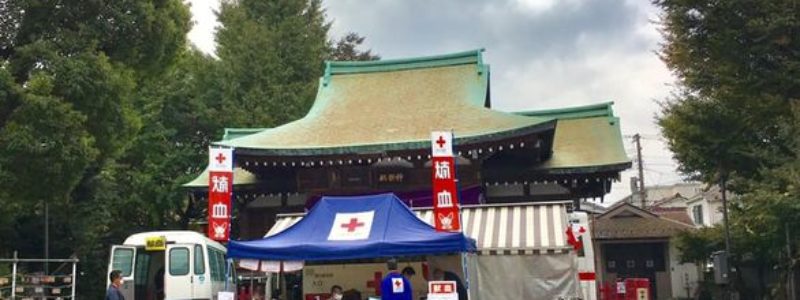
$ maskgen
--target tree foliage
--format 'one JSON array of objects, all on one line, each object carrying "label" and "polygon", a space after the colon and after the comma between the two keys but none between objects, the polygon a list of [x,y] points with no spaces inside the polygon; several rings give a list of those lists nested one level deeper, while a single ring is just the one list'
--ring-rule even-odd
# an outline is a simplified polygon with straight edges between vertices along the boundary
[{"label": "tree foliage", "polygon": [[373,53],[369,49],[365,51],[359,50],[359,48],[364,42],[366,38],[354,32],[349,32],[348,34],[336,41],[331,50],[329,60],[340,61],[364,61],[379,60],[380,56]]},{"label": "tree foliage", "polygon": [[[800,212],[800,192],[798,188],[800,174],[800,109],[800,51],[800,6],[789,0],[765,1],[734,0],[726,1],[656,0],[655,4],[663,10],[661,21],[665,42],[659,54],[678,79],[679,84],[673,96],[665,101],[658,122],[683,172],[691,177],[716,185],[721,178],[731,179],[733,189],[738,195],[731,205],[730,227],[732,238],[732,260],[740,266],[754,266],[758,271],[778,270],[785,274],[797,264],[800,233],[793,229],[799,225],[796,217]],[[686,260],[707,259],[710,252],[722,249],[721,227],[684,235],[678,239]],[[774,297],[780,297],[782,280],[771,283]],[[787,245],[796,250],[786,253]],[[763,287],[754,292],[762,293]]]},{"label": "tree foliage", "polygon": [[42,257],[44,203],[48,203],[50,214],[51,257],[78,256],[85,276],[78,279],[80,298],[102,298],[109,247],[134,232],[187,228],[188,221],[203,217],[203,205],[180,187],[205,168],[208,145],[220,137],[225,127],[273,127],[300,118],[311,106],[326,59],[378,59],[371,51],[358,50],[365,39],[352,33],[334,46],[328,35],[329,25],[319,0],[239,1],[224,2],[218,16],[222,24],[217,34],[217,56],[206,55],[186,45],[186,35],[190,27],[189,9],[180,0],[92,1],[0,0],[0,203],[0,257],[9,257],[14,250],[26,257]]},{"label": "tree foliage", "polygon": [[80,294],[87,298],[99,298],[105,282],[102,269],[106,262],[107,244],[102,240],[109,237],[110,228],[120,226],[114,215],[127,170],[117,163],[131,147],[142,126],[140,113],[134,105],[138,88],[146,78],[160,76],[185,47],[185,36],[190,26],[188,9],[179,0],[105,1],[47,1],[11,0],[0,3],[0,103],[0,195],[6,213],[0,225],[0,256],[9,256],[13,249],[25,256],[42,257],[43,203],[50,206],[51,254],[60,257],[77,256],[91,275],[81,279]]},{"label": "tree foliage", "polygon": [[323,71],[323,61],[327,55],[329,24],[326,20],[319,0],[304,1],[290,0],[266,1],[250,0],[223,3],[219,15],[222,26],[217,34],[218,49],[221,103],[229,113],[225,115],[230,126],[249,127],[271,127],[295,120],[307,111],[316,94],[317,82]]}]

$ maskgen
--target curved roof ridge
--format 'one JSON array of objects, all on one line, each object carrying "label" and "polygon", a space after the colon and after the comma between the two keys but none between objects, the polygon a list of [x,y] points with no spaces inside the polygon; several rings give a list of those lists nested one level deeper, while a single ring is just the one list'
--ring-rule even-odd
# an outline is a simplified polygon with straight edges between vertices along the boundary
[{"label": "curved roof ridge", "polygon": [[603,116],[608,117],[614,117],[612,105],[615,103],[612,101],[601,102],[601,103],[553,109],[513,112],[517,114],[526,116],[549,117],[560,119],[573,119],[580,118],[599,117]]},{"label": "curved roof ridge", "polygon": [[326,61],[325,78],[332,76],[330,75],[378,72],[386,72],[413,69],[430,68],[459,65],[468,64],[475,64],[482,68],[484,67],[482,53],[486,50],[481,49],[438,55],[383,60],[365,61]]}]

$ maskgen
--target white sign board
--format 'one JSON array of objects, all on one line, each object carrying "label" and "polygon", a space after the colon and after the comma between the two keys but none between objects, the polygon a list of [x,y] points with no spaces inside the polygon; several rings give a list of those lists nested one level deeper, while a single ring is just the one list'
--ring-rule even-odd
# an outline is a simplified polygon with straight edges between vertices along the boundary
[{"label": "white sign board", "polygon": [[428,281],[428,293],[427,300],[458,300],[457,286],[455,281]]},{"label": "white sign board", "polygon": [[220,291],[219,293],[218,291],[218,295],[217,299],[220,300],[235,300],[235,294],[232,292],[226,292]]}]

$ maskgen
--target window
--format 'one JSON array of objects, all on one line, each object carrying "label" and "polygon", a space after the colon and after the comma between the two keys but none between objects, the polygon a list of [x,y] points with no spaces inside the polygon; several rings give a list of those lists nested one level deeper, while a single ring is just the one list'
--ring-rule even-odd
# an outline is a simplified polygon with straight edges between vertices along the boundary
[{"label": "window", "polygon": [[212,249],[212,248],[207,247],[209,260],[209,265],[211,277],[211,280],[216,281],[218,280],[220,271],[219,270],[219,266],[217,262],[217,257]]},{"label": "window", "polygon": [[694,223],[697,225],[704,225],[703,214],[702,205],[697,205],[692,207],[692,212]]},{"label": "window", "polygon": [[177,276],[187,275],[189,272],[190,261],[189,258],[189,249],[184,247],[174,248],[170,249],[169,254],[169,271],[170,275]]},{"label": "window", "polygon": [[200,245],[195,245],[194,250],[194,274],[197,275],[201,275],[205,274],[205,267],[203,249]]},{"label": "window", "polygon": [[129,248],[116,248],[113,253],[112,266],[112,270],[117,270],[121,271],[122,277],[126,277],[131,275],[133,266],[134,250]]},{"label": "window", "polygon": [[217,255],[217,262],[219,266],[220,274],[218,281],[225,281],[226,269],[225,265],[226,263],[224,255],[224,253],[220,251],[215,249],[215,255]]},{"label": "window", "polygon": [[209,260],[209,264],[211,275],[212,280],[215,281],[221,282],[225,280],[225,260],[224,253],[211,247],[207,247],[207,249]]}]

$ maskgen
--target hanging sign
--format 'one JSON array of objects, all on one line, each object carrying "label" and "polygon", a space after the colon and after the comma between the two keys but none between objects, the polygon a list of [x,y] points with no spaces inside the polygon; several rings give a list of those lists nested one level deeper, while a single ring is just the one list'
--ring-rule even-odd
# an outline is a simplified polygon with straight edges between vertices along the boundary
[{"label": "hanging sign", "polygon": [[233,183],[233,149],[227,148],[209,148],[209,184],[208,207],[208,237],[213,240],[228,242],[230,234],[231,202]]},{"label": "hanging sign", "polygon": [[461,230],[460,226],[459,203],[455,174],[455,162],[452,143],[453,137],[452,132],[440,131],[436,131],[431,133],[432,161],[432,175],[434,223],[437,231],[457,232]]}]

